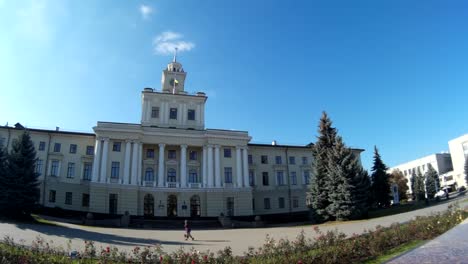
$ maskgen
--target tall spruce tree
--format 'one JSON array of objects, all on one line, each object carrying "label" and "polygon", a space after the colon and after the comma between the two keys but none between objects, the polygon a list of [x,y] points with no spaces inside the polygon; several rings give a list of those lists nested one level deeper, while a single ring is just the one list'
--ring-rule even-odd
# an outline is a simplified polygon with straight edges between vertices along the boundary
[{"label": "tall spruce tree", "polygon": [[438,175],[434,168],[429,164],[428,166],[428,170],[426,172],[424,176],[425,178],[425,183],[426,191],[428,199],[433,199],[435,195],[440,188],[441,187],[437,185],[438,181]]},{"label": "tall spruce tree", "polygon": [[364,170],[362,166],[358,161],[356,157],[356,161],[354,165],[356,169],[352,169],[357,172],[356,173],[352,180],[353,190],[352,195],[353,193],[353,200],[356,209],[352,217],[354,219],[366,218],[368,216],[368,212],[369,208],[372,203],[372,196],[370,191],[371,189],[371,183],[370,178],[366,170]]},{"label": "tall spruce tree", "polygon": [[414,186],[414,190],[415,200],[417,201],[421,201],[425,199],[425,190],[424,177],[421,172],[419,169],[415,177]]},{"label": "tall spruce tree", "polygon": [[415,171],[413,171],[411,175],[410,181],[411,193],[412,199],[413,201],[416,200],[416,189],[415,191],[416,176]]},{"label": "tall spruce tree", "polygon": [[33,143],[28,133],[24,132],[17,140],[14,140],[10,154],[8,155],[8,159],[5,176],[1,179],[0,186],[1,190],[0,195],[0,210],[10,217],[28,217],[31,212],[37,205],[40,194],[38,186],[38,175],[35,171],[36,155]]},{"label": "tall spruce tree", "polygon": [[386,207],[390,205],[391,196],[390,193],[391,192],[389,180],[389,175],[387,172],[388,168],[383,162],[376,146],[374,148],[374,161],[372,169],[372,192],[374,201],[378,207]]},{"label": "tall spruce tree", "polygon": [[316,143],[313,147],[314,165],[314,172],[311,181],[311,187],[310,191],[311,199],[311,205],[319,219],[317,220],[328,220],[329,216],[326,209],[329,204],[328,190],[326,189],[328,178],[328,167],[329,153],[335,144],[337,132],[335,128],[332,126],[332,122],[327,115],[326,112],[323,112],[319,124],[319,135]]}]

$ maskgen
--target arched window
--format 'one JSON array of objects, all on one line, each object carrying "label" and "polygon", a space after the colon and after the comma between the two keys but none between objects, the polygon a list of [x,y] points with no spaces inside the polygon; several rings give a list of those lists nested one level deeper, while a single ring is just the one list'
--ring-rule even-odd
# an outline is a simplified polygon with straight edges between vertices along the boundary
[{"label": "arched window", "polygon": [[167,182],[174,182],[178,181],[176,179],[176,170],[172,168],[170,168],[169,170],[168,168],[167,175]]},{"label": "arched window", "polygon": [[195,169],[191,169],[189,172],[189,183],[196,183],[200,182],[198,180],[198,174],[196,170]]},{"label": "arched window", "polygon": [[145,181],[153,181],[154,179],[154,170],[151,168],[147,168],[145,172]]},{"label": "arched window", "polygon": [[200,206],[200,197],[197,195],[195,195],[190,198],[190,213],[191,217],[198,217],[201,215]]}]

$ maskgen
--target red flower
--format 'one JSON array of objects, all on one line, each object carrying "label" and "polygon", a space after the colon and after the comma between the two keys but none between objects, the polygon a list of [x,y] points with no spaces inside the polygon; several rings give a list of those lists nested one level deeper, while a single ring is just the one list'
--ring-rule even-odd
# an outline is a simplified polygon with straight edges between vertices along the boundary
[{"label": "red flower", "polygon": [[297,264],[303,264],[302,260],[299,260]]},{"label": "red flower", "polygon": [[163,256],[160,256],[160,262],[164,261],[163,260]]},{"label": "red flower", "polygon": [[207,255],[204,255],[203,259],[205,260],[203,261],[207,261],[208,257]]},{"label": "red flower", "polygon": [[191,264],[195,264],[196,263],[192,258]]},{"label": "red flower", "polygon": [[106,247],[106,252],[109,253],[110,251],[110,247]]}]

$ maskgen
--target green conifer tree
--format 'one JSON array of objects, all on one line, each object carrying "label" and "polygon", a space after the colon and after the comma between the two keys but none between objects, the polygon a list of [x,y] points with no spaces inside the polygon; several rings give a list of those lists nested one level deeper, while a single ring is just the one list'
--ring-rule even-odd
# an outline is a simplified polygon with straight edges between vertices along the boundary
[{"label": "green conifer tree", "polygon": [[0,184],[2,191],[0,194],[0,207],[2,212],[11,217],[29,217],[30,213],[37,205],[40,194],[38,186],[38,175],[35,171],[36,155],[33,143],[28,133],[24,132],[18,139],[13,141],[12,149],[8,157],[5,177],[2,178]]},{"label": "green conifer tree", "polygon": [[311,181],[310,193],[311,199],[311,204],[316,214],[321,221],[330,219],[326,209],[329,204],[328,190],[326,189],[328,177],[328,165],[329,153],[335,144],[337,130],[332,126],[332,122],[324,111],[319,124],[319,134],[317,142],[313,147],[314,165],[314,172]]},{"label": "green conifer tree", "polygon": [[428,167],[428,169],[424,176],[425,178],[425,183],[426,191],[428,199],[433,199],[435,195],[440,188],[440,186],[437,186],[438,179],[438,175],[434,168],[429,164]]},{"label": "green conifer tree", "polygon": [[414,187],[415,191],[415,197],[416,201],[421,201],[425,199],[425,190],[424,177],[421,172],[422,171],[418,170],[415,179]]},{"label": "green conifer tree", "polygon": [[411,175],[410,181],[411,189],[411,194],[413,202],[415,199],[416,201],[416,191],[415,187],[416,179],[416,175],[414,171],[413,171]]},{"label": "green conifer tree", "polygon": [[386,207],[390,205],[391,197],[391,192],[389,180],[389,175],[387,172],[388,168],[383,162],[379,153],[377,147],[374,147],[374,163],[372,169],[372,192],[374,201],[378,207]]}]

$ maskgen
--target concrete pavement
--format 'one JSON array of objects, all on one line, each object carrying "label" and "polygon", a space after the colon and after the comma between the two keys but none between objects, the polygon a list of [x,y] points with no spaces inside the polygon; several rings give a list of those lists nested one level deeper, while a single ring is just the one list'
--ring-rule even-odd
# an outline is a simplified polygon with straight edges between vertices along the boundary
[{"label": "concrete pavement", "polygon": [[[65,248],[70,239],[71,249],[83,250],[85,245],[84,240],[94,240],[97,248],[111,246],[115,246],[121,250],[129,251],[136,246],[149,246],[157,244],[161,244],[166,252],[172,252],[182,247],[187,250],[193,247],[197,250],[215,252],[228,246],[232,248],[233,254],[240,255],[247,251],[249,246],[258,247],[263,245],[267,234],[274,239],[286,238],[293,241],[303,229],[306,237],[313,239],[316,235],[312,225],[293,227],[286,227],[243,229],[201,230],[193,230],[192,233],[196,241],[185,241],[183,237],[183,227],[179,230],[153,230],[114,228],[91,227],[65,223],[56,223],[60,226],[0,222],[0,239],[7,235],[12,237],[15,241],[30,245],[39,235],[47,241],[53,241],[53,245]],[[336,229],[348,235],[359,234],[369,229],[373,229],[377,226],[388,226],[396,222],[406,222],[417,216],[428,215],[435,212],[446,210],[449,204],[455,203],[459,199],[455,199],[449,202],[418,210],[401,214],[366,220],[330,223],[319,225],[320,230],[325,231]]]}]

